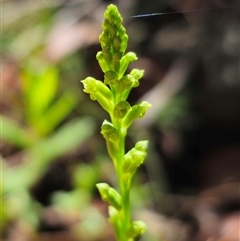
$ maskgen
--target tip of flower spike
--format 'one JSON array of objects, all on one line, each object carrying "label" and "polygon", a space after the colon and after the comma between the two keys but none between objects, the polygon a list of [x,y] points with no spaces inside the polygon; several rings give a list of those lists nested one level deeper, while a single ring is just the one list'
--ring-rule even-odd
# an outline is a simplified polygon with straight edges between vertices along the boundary
[{"label": "tip of flower spike", "polygon": [[108,5],[108,6],[104,14],[104,18],[109,20],[110,23],[112,23],[116,21],[122,22],[122,18],[120,14],[116,5],[112,4]]},{"label": "tip of flower spike", "polygon": [[117,11],[118,13],[118,10],[117,6],[113,4],[109,4],[107,7],[105,12],[104,15],[106,17],[105,15],[109,16],[110,15],[114,15]]},{"label": "tip of flower spike", "polygon": [[113,4],[109,4],[107,8],[107,11],[111,11],[109,12],[114,11],[118,11],[117,6]]}]

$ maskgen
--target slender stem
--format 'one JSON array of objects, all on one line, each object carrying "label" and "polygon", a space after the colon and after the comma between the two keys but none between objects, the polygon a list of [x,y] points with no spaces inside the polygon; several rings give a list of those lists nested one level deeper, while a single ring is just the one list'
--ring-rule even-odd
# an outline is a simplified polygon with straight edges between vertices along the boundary
[{"label": "slender stem", "polygon": [[[117,173],[119,190],[122,199],[121,222],[121,230],[120,237],[116,237],[120,240],[117,241],[128,241],[126,235],[127,230],[130,224],[130,202],[129,197],[130,197],[129,193],[129,189],[125,183],[123,174],[122,170],[122,166],[124,161],[125,149],[125,139],[126,133],[125,135],[122,131],[121,121],[115,119],[113,115],[111,115],[111,118],[112,122],[117,129],[119,134],[120,134],[119,143],[119,151],[120,152],[116,153],[117,157],[117,161],[116,172]],[[114,98],[114,103],[118,101]],[[116,98],[116,94],[114,97]]]},{"label": "slender stem", "polygon": [[118,179],[120,191],[120,194],[122,198],[122,228],[121,241],[127,241],[126,233],[128,228],[130,224],[130,197],[129,193],[130,191],[126,184],[124,180],[124,177],[122,171],[122,167],[124,159],[125,149],[125,136],[121,131],[121,123],[119,123],[119,133],[122,133],[119,135],[121,135],[119,143],[119,159],[118,172],[119,174]]}]

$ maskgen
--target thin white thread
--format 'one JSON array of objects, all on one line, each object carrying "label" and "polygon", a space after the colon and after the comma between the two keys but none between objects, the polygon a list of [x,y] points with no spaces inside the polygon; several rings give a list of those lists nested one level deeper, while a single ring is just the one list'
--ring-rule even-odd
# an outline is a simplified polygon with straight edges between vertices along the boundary
[{"label": "thin white thread", "polygon": [[140,18],[156,16],[165,15],[175,14],[182,13],[200,12],[203,11],[218,10],[227,9],[236,8],[240,6],[231,6],[229,7],[224,7],[214,8],[198,9],[194,10],[178,11],[173,12],[159,13],[151,13],[135,15],[128,17],[125,18]]}]

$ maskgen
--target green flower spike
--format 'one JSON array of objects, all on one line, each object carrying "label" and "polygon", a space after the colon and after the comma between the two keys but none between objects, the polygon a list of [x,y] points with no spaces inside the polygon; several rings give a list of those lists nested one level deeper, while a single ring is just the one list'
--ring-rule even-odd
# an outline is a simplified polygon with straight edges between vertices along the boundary
[{"label": "green flower spike", "polygon": [[137,60],[136,54],[132,52],[125,53],[128,41],[128,36],[125,29],[122,25],[123,20],[116,6],[111,4],[107,8],[104,14],[104,20],[102,26],[103,32],[99,35],[99,40],[102,50],[97,53],[96,57],[101,68],[104,74],[104,81],[97,80],[92,77],[88,77],[82,81],[84,88],[84,92],[89,93],[91,100],[96,100],[109,115],[110,121],[104,120],[101,129],[101,133],[105,139],[108,153],[113,162],[118,181],[119,192],[105,183],[98,183],[97,187],[101,195],[102,200],[109,204],[109,219],[112,223],[117,241],[133,241],[140,237],[145,232],[146,226],[142,221],[137,221],[131,222],[130,197],[130,192],[133,178],[137,169],[145,160],[147,153],[147,141],[139,141],[129,152],[125,154],[125,139],[128,129],[137,118],[142,118],[151,106],[148,102],[144,101],[133,106],[128,103],[127,98],[132,88],[139,87],[139,81],[144,74],[144,70],[134,69],[128,74],[125,73],[130,63]]}]

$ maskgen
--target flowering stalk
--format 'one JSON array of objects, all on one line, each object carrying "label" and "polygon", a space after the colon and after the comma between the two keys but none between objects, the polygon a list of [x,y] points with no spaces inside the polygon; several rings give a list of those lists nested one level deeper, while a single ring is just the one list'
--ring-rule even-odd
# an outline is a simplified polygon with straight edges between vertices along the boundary
[{"label": "flowering stalk", "polygon": [[145,224],[141,221],[132,221],[130,210],[130,191],[134,175],[138,167],[143,163],[146,156],[146,151],[148,143],[146,140],[137,142],[131,150],[125,153],[125,139],[128,129],[135,120],[144,116],[146,111],[152,106],[148,102],[144,101],[132,106],[126,101],[131,89],[139,86],[139,80],[143,77],[144,70],[134,69],[129,74],[125,74],[129,64],[137,59],[136,53],[131,52],[125,53],[127,47],[128,37],[125,29],[122,25],[123,20],[116,6],[111,4],[107,8],[104,14],[104,20],[102,26],[103,31],[99,37],[99,41],[103,50],[97,53],[96,57],[104,74],[104,81],[97,80],[91,77],[88,77],[81,81],[84,86],[84,92],[90,94],[90,98],[97,101],[101,105],[103,109],[109,113],[110,121],[104,120],[101,129],[101,133],[105,139],[109,155],[112,159],[118,180],[119,188],[119,192],[105,183],[98,183],[97,186],[103,200],[109,204],[109,212],[110,220],[113,225],[117,241],[133,241],[142,236],[146,228]]}]

